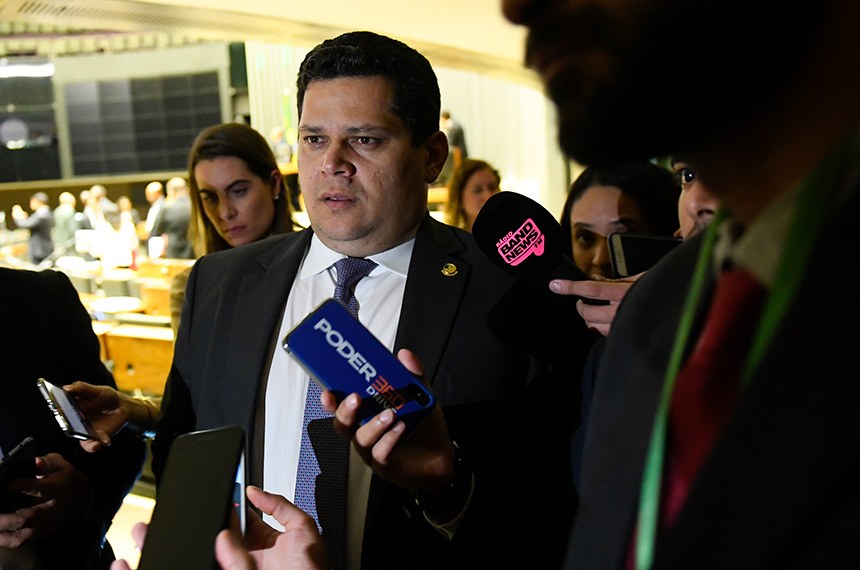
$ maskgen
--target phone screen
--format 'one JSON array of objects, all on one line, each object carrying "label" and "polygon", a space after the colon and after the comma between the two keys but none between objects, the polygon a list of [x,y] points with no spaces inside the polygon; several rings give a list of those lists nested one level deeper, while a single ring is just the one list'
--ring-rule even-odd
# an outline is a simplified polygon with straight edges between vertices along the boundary
[{"label": "phone screen", "polygon": [[67,435],[80,439],[94,439],[95,435],[88,421],[72,396],[61,387],[53,384],[43,378],[37,380],[40,391],[51,409],[57,422]]}]

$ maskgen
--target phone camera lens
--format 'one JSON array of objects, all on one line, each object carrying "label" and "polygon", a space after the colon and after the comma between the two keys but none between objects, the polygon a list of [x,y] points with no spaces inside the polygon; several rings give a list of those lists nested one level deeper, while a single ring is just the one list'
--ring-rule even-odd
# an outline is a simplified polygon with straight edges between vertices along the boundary
[{"label": "phone camera lens", "polygon": [[410,395],[419,405],[423,407],[428,405],[430,400],[429,395],[425,392],[423,388],[415,384],[409,384],[408,388]]}]

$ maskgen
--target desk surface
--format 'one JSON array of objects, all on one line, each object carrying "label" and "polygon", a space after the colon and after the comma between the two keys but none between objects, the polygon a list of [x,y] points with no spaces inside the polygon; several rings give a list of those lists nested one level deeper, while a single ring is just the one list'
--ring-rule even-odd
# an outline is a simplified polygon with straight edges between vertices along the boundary
[{"label": "desk surface", "polygon": [[162,341],[172,343],[174,339],[173,329],[169,327],[161,327],[141,325],[123,324],[117,324],[106,331],[107,336],[138,338],[140,339]]}]

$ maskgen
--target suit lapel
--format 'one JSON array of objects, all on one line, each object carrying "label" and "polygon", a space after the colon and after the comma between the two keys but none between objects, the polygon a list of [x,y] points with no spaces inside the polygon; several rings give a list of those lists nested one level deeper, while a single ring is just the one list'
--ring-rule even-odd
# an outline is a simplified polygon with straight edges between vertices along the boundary
[{"label": "suit lapel", "polygon": [[395,344],[395,353],[401,348],[409,348],[417,353],[424,367],[426,380],[432,387],[445,345],[457,314],[457,310],[469,280],[471,267],[455,255],[464,249],[464,245],[450,229],[432,219],[428,214],[419,228],[410,264]]},{"label": "suit lapel", "polygon": [[[228,382],[236,381],[236,390],[225,391],[225,400],[222,404],[240,411],[243,424],[253,428],[258,394],[264,393],[269,368],[273,351],[279,348],[275,336],[279,330],[284,307],[300,261],[311,234],[310,230],[300,239],[293,240],[283,246],[270,249],[257,259],[258,263],[241,278],[234,299],[225,297],[224,301],[233,303],[231,326],[228,332],[230,356],[226,361],[226,371],[217,373]],[[253,441],[254,430],[250,429],[248,436]]]}]

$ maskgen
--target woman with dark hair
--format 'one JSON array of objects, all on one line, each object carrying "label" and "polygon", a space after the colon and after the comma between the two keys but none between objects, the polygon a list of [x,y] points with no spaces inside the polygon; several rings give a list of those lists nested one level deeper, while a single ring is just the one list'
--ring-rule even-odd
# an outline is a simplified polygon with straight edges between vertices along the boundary
[{"label": "woman with dark hair", "polygon": [[572,184],[565,203],[560,221],[563,230],[564,250],[585,273],[591,276],[613,277],[606,236],[615,232],[630,232],[671,237],[678,227],[677,206],[680,187],[674,175],[666,169],[647,161],[640,161],[607,168],[587,167]]},{"label": "woman with dark hair", "polygon": [[470,231],[473,223],[482,206],[491,196],[499,191],[501,179],[499,172],[491,165],[484,160],[472,159],[463,159],[456,168],[448,184],[448,198],[444,208],[444,223]]}]

